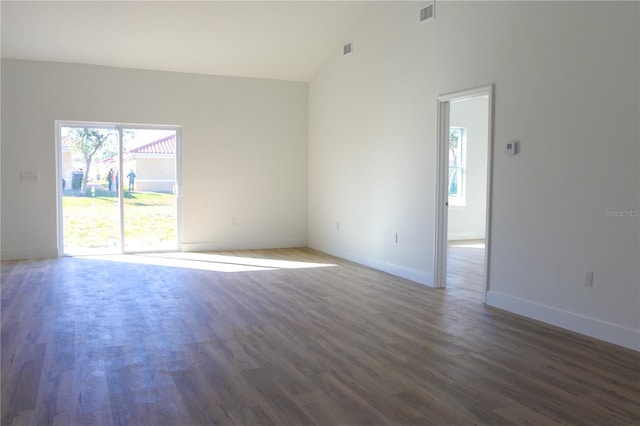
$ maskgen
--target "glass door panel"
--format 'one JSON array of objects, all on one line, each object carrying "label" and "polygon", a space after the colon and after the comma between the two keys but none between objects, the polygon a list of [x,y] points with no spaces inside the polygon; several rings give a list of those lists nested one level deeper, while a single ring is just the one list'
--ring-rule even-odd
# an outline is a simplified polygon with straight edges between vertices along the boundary
[{"label": "glass door panel", "polygon": [[66,255],[116,253],[121,252],[120,207],[115,177],[118,172],[118,130],[113,127],[89,127],[61,126],[59,135],[60,147],[61,186],[62,230],[62,251]]},{"label": "glass door panel", "polygon": [[122,175],[120,179],[122,188],[123,204],[124,252],[178,250],[177,227],[177,155],[177,132],[173,130],[135,129],[124,128],[123,132],[122,157]]}]

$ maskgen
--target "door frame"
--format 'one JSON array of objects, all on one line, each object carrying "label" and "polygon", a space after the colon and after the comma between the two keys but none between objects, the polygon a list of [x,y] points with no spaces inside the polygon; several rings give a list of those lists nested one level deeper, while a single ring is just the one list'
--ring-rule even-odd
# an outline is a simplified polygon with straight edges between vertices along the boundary
[{"label": "door frame", "polygon": [[[152,252],[168,252],[181,251],[182,243],[182,169],[181,142],[182,126],[172,125],[134,124],[126,123],[55,120],[55,142],[56,182],[61,182],[62,177],[62,160],[61,127],[86,127],[117,130],[118,134],[120,152],[123,133],[123,129],[140,130],[171,130],[176,132],[176,152],[175,156],[176,178],[176,246],[174,250],[158,250]],[[62,191],[61,184],[56,184],[57,230],[57,245],[58,257],[67,256],[64,251]],[[124,193],[122,172],[119,177],[121,181],[118,186],[119,212],[119,219],[120,254],[143,252],[151,252],[147,250],[138,251],[125,250],[124,237],[124,205],[123,201]],[[118,158],[118,168],[122,171],[123,161],[123,156],[121,152]]]},{"label": "door frame", "polygon": [[482,301],[486,303],[487,293],[489,289],[491,241],[490,241],[492,177],[493,135],[494,84],[490,84],[470,89],[448,93],[437,97],[437,136],[436,169],[435,236],[433,286],[437,288],[446,288],[448,237],[448,182],[449,178],[448,168],[450,113],[450,102],[482,96],[488,96],[488,124],[486,193],[485,244]]}]

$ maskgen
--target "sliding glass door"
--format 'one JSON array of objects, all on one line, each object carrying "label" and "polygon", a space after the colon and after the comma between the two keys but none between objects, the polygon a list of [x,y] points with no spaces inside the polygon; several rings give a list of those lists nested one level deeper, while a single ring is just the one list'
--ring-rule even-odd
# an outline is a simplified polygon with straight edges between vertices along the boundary
[{"label": "sliding glass door", "polygon": [[179,249],[179,162],[180,130],[175,127],[140,127],[95,123],[58,123],[58,164],[60,188],[60,217],[59,224],[61,253],[67,255],[100,254],[132,252],[171,251]]}]

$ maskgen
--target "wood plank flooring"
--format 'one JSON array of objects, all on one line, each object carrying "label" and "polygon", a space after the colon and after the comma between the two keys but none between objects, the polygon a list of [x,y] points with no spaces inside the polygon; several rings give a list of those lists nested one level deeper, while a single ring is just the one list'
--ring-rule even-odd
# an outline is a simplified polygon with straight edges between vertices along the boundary
[{"label": "wood plank flooring", "polygon": [[449,293],[458,297],[465,298],[472,302],[483,302],[483,290],[485,245],[484,240],[461,240],[459,241],[449,241],[447,255],[447,285]]},{"label": "wood plank flooring", "polygon": [[380,425],[553,424],[598,425],[640,424],[640,353],[635,352],[487,307],[461,286],[436,290],[307,249],[291,249],[220,253],[49,259],[2,263],[1,311],[1,425],[255,425]]}]

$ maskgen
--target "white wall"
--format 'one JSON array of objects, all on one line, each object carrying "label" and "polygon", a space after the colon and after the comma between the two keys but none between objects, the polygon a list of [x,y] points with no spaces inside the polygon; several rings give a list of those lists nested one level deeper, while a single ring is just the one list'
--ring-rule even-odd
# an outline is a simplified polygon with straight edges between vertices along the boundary
[{"label": "white wall", "polygon": [[[436,100],[438,95],[495,83],[495,133],[493,163],[489,304],[640,350],[640,222],[637,216],[609,217],[607,211],[638,211],[640,189],[639,160],[639,4],[635,2],[437,2],[435,22],[417,25],[419,3],[394,3],[374,4],[353,31],[354,53],[344,58],[338,49],[311,83],[309,105],[309,245],[314,247],[431,285],[433,270],[436,128]],[[505,141],[521,140],[521,154],[507,158],[502,151]],[[584,272],[594,270],[594,287],[584,287]]]},{"label": "white wall", "polygon": [[[145,71],[55,63],[2,60],[2,255],[3,259],[57,256],[56,185],[54,120],[69,120],[182,125],[183,223],[183,250],[194,250],[306,246],[307,126],[308,85],[303,83]],[[36,184],[18,183],[20,171],[38,171],[40,179]],[[232,226],[231,217],[237,217],[237,225]]]},{"label": "white wall", "polygon": [[465,195],[465,204],[461,206],[448,205],[448,240],[484,239],[486,223],[486,199],[488,132],[488,96],[481,96],[450,103],[450,126],[465,128],[467,142],[465,176],[466,174]]}]

